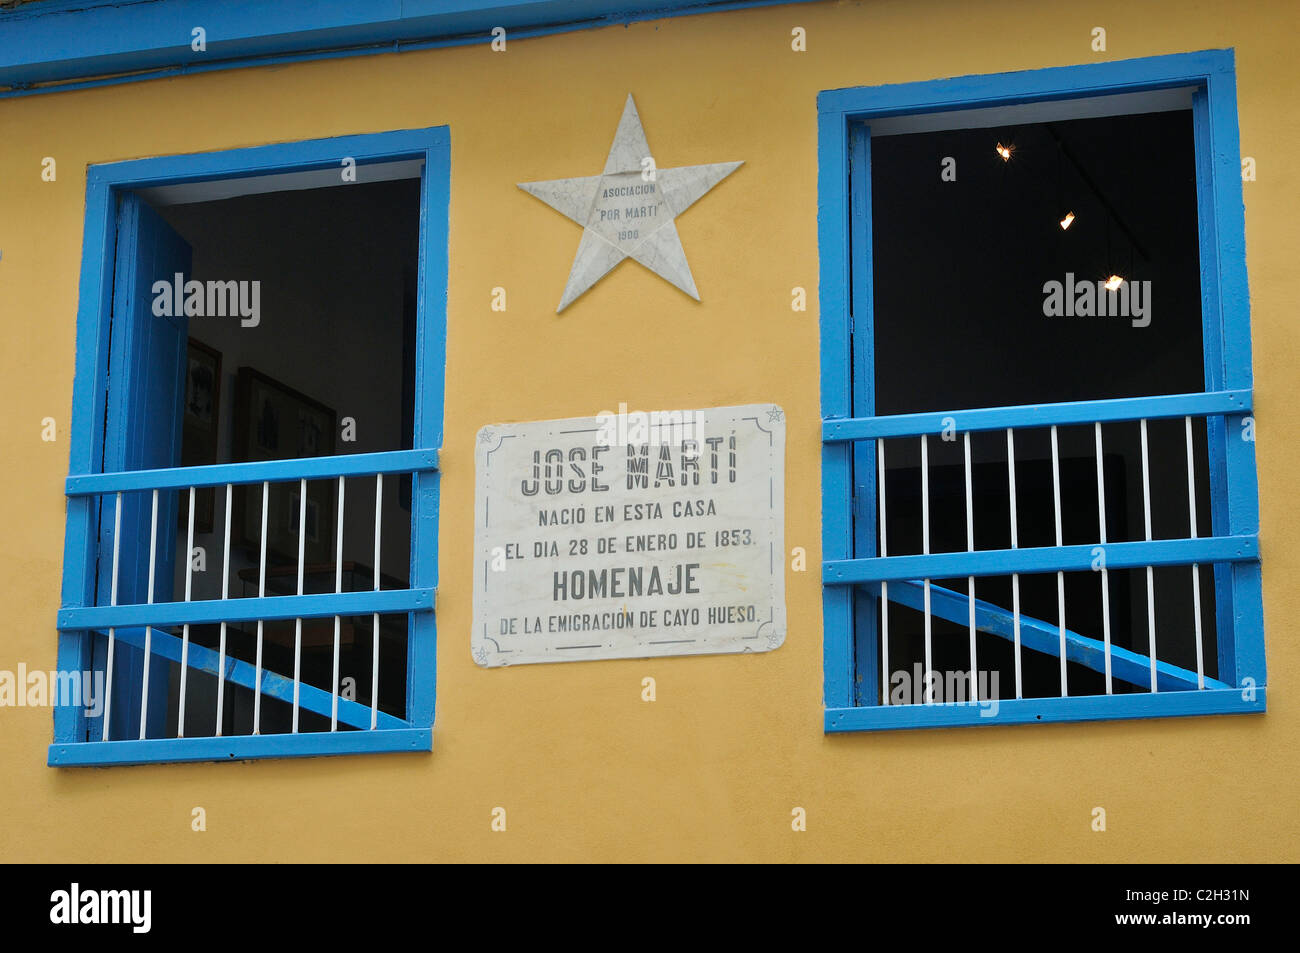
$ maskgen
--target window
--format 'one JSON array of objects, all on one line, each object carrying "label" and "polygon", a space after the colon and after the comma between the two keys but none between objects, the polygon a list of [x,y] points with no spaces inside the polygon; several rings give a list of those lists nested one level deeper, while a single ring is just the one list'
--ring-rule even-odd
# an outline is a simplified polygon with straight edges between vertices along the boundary
[{"label": "window", "polygon": [[442,435],[449,148],[446,129],[434,128],[91,166],[87,176],[87,214],[79,308],[59,659],[60,672],[89,673],[86,703],[56,707],[51,765],[96,765],[422,750],[432,747],[439,452]]},{"label": "window", "polygon": [[824,93],[819,98],[825,728],[833,731],[1264,711],[1265,686],[1248,308],[1232,53],[1215,52]]}]

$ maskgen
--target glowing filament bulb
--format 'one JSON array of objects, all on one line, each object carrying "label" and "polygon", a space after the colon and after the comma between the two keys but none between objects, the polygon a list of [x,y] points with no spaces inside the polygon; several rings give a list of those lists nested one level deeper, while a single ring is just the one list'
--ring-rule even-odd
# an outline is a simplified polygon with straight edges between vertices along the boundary
[{"label": "glowing filament bulb", "polygon": [[1116,274],[1112,274],[1106,281],[1104,287],[1109,291],[1115,291],[1123,284],[1125,279]]},{"label": "glowing filament bulb", "polygon": [[1065,217],[1061,219],[1059,223],[1062,230],[1067,230],[1075,220],[1075,216],[1072,211],[1067,213]]},{"label": "glowing filament bulb", "polygon": [[996,152],[1004,161],[1008,161],[1011,157],[1011,149],[1000,142],[996,145]]}]

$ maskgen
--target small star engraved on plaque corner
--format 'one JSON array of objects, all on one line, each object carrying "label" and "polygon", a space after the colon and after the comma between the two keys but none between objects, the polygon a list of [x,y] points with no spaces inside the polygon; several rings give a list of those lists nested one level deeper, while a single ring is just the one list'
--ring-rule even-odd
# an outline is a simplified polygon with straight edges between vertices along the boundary
[{"label": "small star engraved on plaque corner", "polygon": [[479,433],[478,444],[490,444],[493,440],[495,436],[494,432],[490,430],[484,430]]},{"label": "small star engraved on plaque corner", "polygon": [[481,665],[486,665],[488,657],[487,649],[480,647],[474,651],[474,657],[477,663]]},{"label": "small star engraved on plaque corner", "polygon": [[767,418],[769,422],[781,422],[784,418],[783,411],[777,407],[772,407],[767,412]]}]

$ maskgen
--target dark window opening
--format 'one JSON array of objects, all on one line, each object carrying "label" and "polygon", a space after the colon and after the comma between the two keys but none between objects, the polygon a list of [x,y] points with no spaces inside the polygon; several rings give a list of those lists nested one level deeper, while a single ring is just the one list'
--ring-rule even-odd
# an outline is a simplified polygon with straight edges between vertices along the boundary
[{"label": "dark window opening", "polygon": [[[414,390],[414,278],[418,264],[420,180],[403,180],[276,192],[158,207],[156,212],[192,250],[192,271],[182,277],[203,287],[203,312],[185,314],[181,332],[188,338],[179,407],[156,407],[157,415],[176,414],[180,424],[171,466],[286,459],[407,449],[412,446]],[[297,480],[268,485],[265,593],[268,597],[298,593],[299,537],[303,536],[303,593],[334,593],[339,565],[343,592],[375,589],[375,476],[347,478],[343,526],[338,525],[338,479],[307,481],[305,515]],[[176,528],[172,578],[160,573],[155,601],[183,601],[190,567],[190,599],[210,600],[247,598],[260,594],[263,488],[259,484],[233,487],[228,574],[223,579],[226,487],[196,491],[193,551],[187,551],[189,491],[161,492],[159,525]],[[380,541],[380,582],[383,589],[408,588],[412,512],[408,477],[384,479]],[[373,701],[373,619],[368,615],[339,620],[340,697],[369,707]],[[378,709],[398,717],[406,716],[407,616],[380,615]],[[301,620],[301,684],[332,692],[335,620]],[[186,674],[185,735],[215,735],[217,677],[192,665]],[[262,669],[292,679],[297,626],[293,619],[262,623]],[[153,659],[168,671],[151,678],[151,695],[165,686],[166,713],[150,708],[150,737],[177,734],[180,664]],[[254,692],[226,680],[221,734],[253,733]],[[230,621],[225,632],[227,657],[255,665],[258,622]],[[259,731],[272,734],[291,730],[291,705],[262,695]],[[140,683],[115,678],[114,718],[139,708]],[[221,625],[191,624],[189,644],[217,651]],[[330,730],[330,718],[301,709],[299,731]],[[114,727],[112,737],[133,737],[134,726]],[[180,625],[162,630],[181,639]],[[189,295],[182,286],[174,303]],[[342,560],[336,557],[342,531]]]},{"label": "dark window opening", "polygon": [[[873,137],[871,142],[874,413],[879,415],[1199,392],[1205,389],[1193,125],[1190,109],[1158,113]],[[1106,542],[1146,538],[1139,423],[1103,425]],[[1190,536],[1184,420],[1148,422],[1153,539]],[[1094,544],[1100,539],[1094,430],[1085,426],[1058,428],[1063,544]],[[1010,488],[1005,431],[971,435],[974,549],[1010,549]],[[928,437],[930,553],[967,550],[964,436]],[[1056,538],[1049,430],[1015,431],[1018,546],[1054,546]],[[885,440],[888,556],[923,552],[920,440]],[[1195,671],[1192,567],[1154,570],[1158,659]],[[1115,274],[1140,287],[1141,305],[1119,315],[1050,314],[1048,282],[1097,285]],[[1146,571],[1109,571],[1112,645],[1148,653]],[[1099,573],[1066,573],[1066,628],[1100,642],[1104,631]],[[909,672],[924,659],[922,614],[891,601],[888,672]],[[1056,573],[1019,576],[1021,616],[1057,626]],[[969,667],[968,630],[963,623],[933,619],[933,668],[963,671]],[[981,632],[977,642],[979,669],[997,673],[1002,699],[1015,697],[1013,643]],[[1192,420],[1198,535],[1211,534],[1210,483],[1204,419]],[[1025,697],[1059,696],[1059,659],[1026,649],[1022,654]],[[1213,569],[1202,565],[1200,593],[1206,676],[1217,670]],[[1011,578],[978,578],[975,597],[1012,611]],[[1105,693],[1104,676],[1071,662],[1068,672],[1070,695]],[[966,597],[966,578],[933,582]],[[1116,678],[1114,692],[1146,691]],[[946,159],[955,159],[955,178],[942,175]],[[881,690],[861,686],[867,704]]]}]

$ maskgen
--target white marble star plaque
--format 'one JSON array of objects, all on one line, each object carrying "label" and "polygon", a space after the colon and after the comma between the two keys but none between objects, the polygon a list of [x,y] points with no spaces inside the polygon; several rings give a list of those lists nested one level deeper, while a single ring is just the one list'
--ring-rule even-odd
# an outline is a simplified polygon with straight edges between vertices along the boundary
[{"label": "white marble star plaque", "polygon": [[633,258],[698,301],[699,295],[673,220],[743,163],[738,161],[656,170],[633,98],[629,93],[603,172],[599,175],[524,183],[517,186],[584,227],[582,238],[556,313],[560,312],[626,258]]}]

